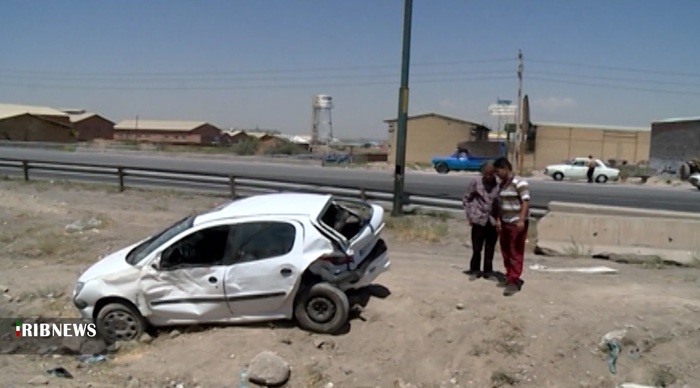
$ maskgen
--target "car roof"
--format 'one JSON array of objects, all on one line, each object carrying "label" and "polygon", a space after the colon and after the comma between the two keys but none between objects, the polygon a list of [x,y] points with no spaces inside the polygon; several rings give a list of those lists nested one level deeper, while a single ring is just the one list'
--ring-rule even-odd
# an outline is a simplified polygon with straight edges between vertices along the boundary
[{"label": "car roof", "polygon": [[233,201],[196,217],[195,224],[200,224],[220,219],[258,216],[281,215],[279,216],[299,215],[313,218],[317,218],[324,209],[333,196],[324,194],[296,193],[274,193],[253,196]]}]

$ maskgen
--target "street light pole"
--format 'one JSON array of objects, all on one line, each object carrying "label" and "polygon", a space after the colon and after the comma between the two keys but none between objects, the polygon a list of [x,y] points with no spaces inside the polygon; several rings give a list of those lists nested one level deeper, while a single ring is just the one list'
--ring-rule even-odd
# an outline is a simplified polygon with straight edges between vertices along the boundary
[{"label": "street light pole", "polygon": [[411,29],[412,15],[412,0],[404,0],[403,39],[401,77],[401,83],[399,93],[398,112],[396,134],[395,167],[394,178],[394,194],[393,201],[392,216],[399,216],[403,214],[403,200],[404,194],[405,172],[406,145],[407,135],[408,105],[409,90],[408,86],[409,80],[410,52]]}]

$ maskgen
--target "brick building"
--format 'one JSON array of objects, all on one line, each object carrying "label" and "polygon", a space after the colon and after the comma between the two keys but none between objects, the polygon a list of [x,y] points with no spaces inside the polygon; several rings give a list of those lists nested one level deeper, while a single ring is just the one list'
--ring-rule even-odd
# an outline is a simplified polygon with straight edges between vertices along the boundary
[{"label": "brick building", "polygon": [[213,125],[206,122],[192,121],[139,120],[126,120],[118,123],[114,127],[114,140],[123,141],[132,141],[154,143],[179,144],[206,145],[213,145],[221,142],[222,138],[222,133],[220,129]]}]

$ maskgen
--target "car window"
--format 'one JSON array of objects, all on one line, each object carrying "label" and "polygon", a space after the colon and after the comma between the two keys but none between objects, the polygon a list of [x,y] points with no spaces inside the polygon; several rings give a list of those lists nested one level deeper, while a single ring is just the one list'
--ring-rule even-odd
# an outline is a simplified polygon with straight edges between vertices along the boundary
[{"label": "car window", "polygon": [[574,161],[573,164],[573,166],[584,166],[586,163],[586,161]]},{"label": "car window", "polygon": [[201,230],[184,237],[165,250],[161,256],[161,269],[171,269],[193,267],[207,267],[223,264],[227,246],[227,241],[230,235],[231,227],[227,225],[223,225]]},{"label": "car window", "polygon": [[134,265],[138,263],[160,246],[184,231],[192,227],[195,217],[189,216],[184,218],[143,242],[129,252],[126,258],[126,260],[129,264]]},{"label": "car window", "polygon": [[249,222],[237,225],[236,230],[231,241],[229,241],[230,248],[233,253],[230,259],[232,264],[261,260],[285,255],[292,251],[296,237],[296,228],[292,224],[284,222]]}]

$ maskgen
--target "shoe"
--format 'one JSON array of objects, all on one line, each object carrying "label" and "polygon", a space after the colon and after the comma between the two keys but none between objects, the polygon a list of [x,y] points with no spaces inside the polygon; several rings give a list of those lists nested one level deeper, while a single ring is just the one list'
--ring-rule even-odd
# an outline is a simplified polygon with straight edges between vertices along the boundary
[{"label": "shoe", "polygon": [[493,271],[483,271],[482,274],[482,278],[489,280],[493,278],[494,276]]},{"label": "shoe", "polygon": [[503,295],[507,297],[512,296],[516,293],[520,291],[520,287],[516,284],[509,284],[505,286],[504,290]]},{"label": "shoe", "polygon": [[478,270],[464,270],[463,273],[470,276],[474,278],[478,278],[482,276],[482,273]]}]

